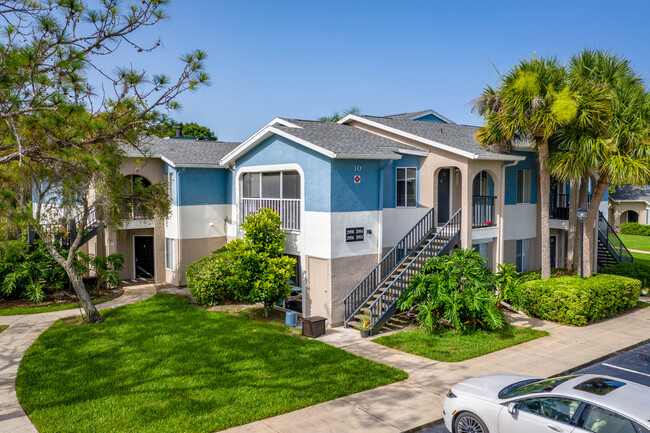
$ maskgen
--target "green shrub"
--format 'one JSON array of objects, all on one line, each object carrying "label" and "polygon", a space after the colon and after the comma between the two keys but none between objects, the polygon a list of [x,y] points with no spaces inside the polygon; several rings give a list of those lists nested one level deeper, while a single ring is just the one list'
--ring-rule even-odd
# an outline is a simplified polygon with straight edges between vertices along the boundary
[{"label": "green shrub", "polygon": [[232,283],[232,268],[234,260],[232,253],[226,250],[220,250],[209,256],[199,259],[188,266],[186,273],[188,287],[199,304],[206,305],[217,305],[229,301],[239,299],[231,289]]},{"label": "green shrub", "polygon": [[631,235],[650,236],[650,225],[644,225],[634,222],[630,222],[628,223],[622,223],[620,228],[622,233],[625,234]]},{"label": "green shrub", "polygon": [[412,277],[408,287],[402,292],[397,304],[402,311],[407,310],[417,303],[418,307],[418,320],[424,328],[431,330],[437,327],[443,319],[456,328],[462,330],[473,328],[500,329],[505,322],[497,307],[497,300],[494,292],[497,284],[495,275],[485,265],[485,260],[477,251],[458,249],[451,256],[439,256],[428,259],[422,272]]},{"label": "green shrub", "polygon": [[605,274],[609,274],[623,276],[640,280],[642,288],[650,288],[650,266],[640,263],[634,262],[632,263],[622,263],[602,268],[599,273]]},{"label": "green shrub", "polygon": [[615,275],[599,274],[583,280],[578,276],[568,276],[542,280],[534,280],[524,283],[521,290],[525,300],[523,307],[528,314],[542,319],[555,321],[571,325],[583,326],[592,321],[602,320],[634,307],[640,295],[641,285],[638,280]]},{"label": "green shrub", "polygon": [[[539,280],[541,279],[541,273],[540,269],[535,271],[531,271],[520,274],[519,281],[523,283],[528,281]],[[551,268],[551,278],[560,277],[571,275],[566,268]]]},{"label": "green shrub", "polygon": [[265,312],[279,301],[289,296],[291,288],[287,281],[294,273],[295,259],[283,255],[285,234],[282,229],[279,215],[271,209],[261,209],[259,213],[247,217],[242,227],[245,231],[244,239],[237,239],[230,242],[223,248],[189,266],[186,272],[188,287],[198,302],[202,304],[213,305],[229,300],[235,300],[253,303],[262,302],[265,307]]}]

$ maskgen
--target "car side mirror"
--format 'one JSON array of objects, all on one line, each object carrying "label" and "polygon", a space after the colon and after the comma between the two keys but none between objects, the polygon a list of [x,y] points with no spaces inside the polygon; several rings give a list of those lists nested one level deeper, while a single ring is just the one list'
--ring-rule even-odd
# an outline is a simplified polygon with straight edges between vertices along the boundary
[{"label": "car side mirror", "polygon": [[517,403],[515,402],[511,402],[507,404],[507,408],[508,412],[512,415],[515,415],[517,411]]}]

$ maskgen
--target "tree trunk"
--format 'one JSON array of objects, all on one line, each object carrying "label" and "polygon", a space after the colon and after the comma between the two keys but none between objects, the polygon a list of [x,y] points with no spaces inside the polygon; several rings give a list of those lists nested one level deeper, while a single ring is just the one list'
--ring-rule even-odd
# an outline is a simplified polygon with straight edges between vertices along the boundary
[{"label": "tree trunk", "polygon": [[575,242],[577,230],[577,212],[579,200],[579,179],[570,180],[570,196],[569,209],[568,232],[566,264],[567,268],[570,273],[575,273],[576,266],[575,265]]},{"label": "tree trunk", "polygon": [[550,178],[547,165],[549,155],[548,140],[540,139],[537,144],[539,159],[539,174],[540,192],[539,203],[541,207],[540,217],[541,241],[541,279],[547,279],[551,277],[550,254],[550,234],[549,217],[550,195]]},{"label": "tree trunk", "polygon": [[584,224],[585,233],[583,246],[584,248],[584,276],[589,277],[593,275],[596,267],[596,263],[594,263],[595,249],[595,226],[598,215],[600,203],[608,187],[609,182],[607,178],[603,177],[599,177],[595,188],[592,192],[591,198]]},{"label": "tree trunk", "polygon": [[100,323],[104,321],[93,303],[91,298],[86,289],[82,279],[77,273],[74,265],[70,266],[66,265],[64,268],[70,280],[80,302],[86,314],[86,321],[89,323]]}]

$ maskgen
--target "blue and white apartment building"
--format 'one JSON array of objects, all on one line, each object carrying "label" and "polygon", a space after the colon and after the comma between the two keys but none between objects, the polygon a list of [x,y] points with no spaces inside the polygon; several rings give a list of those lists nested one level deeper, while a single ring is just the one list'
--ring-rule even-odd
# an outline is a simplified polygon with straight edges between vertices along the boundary
[{"label": "blue and white apartment building", "polygon": [[[149,139],[141,145],[149,150],[150,158],[144,160],[133,153],[123,168],[124,176],[141,176],[145,182],[165,181],[174,203],[168,220],[142,220],[135,215],[118,228],[110,229],[90,242],[88,248],[99,253],[123,253],[127,261],[121,276],[125,279],[144,277],[183,286],[187,265],[242,235],[241,224],[245,217],[266,206],[278,210],[287,233],[286,253],[297,258],[294,298],[290,306],[308,316],[325,316],[332,327],[346,322],[379,295],[366,291],[352,305],[349,296],[388,253],[395,263],[395,248],[406,234],[417,237],[415,242],[423,245],[443,227],[454,227],[443,239],[463,248],[475,247],[493,268],[498,263],[514,263],[520,271],[539,269],[539,216],[536,154],[529,148],[519,148],[509,153],[498,153],[482,148],[473,138],[478,127],[459,125],[432,110],[385,116],[349,115],[337,123],[275,118],[242,143],[207,142],[183,139]],[[567,240],[568,184],[560,179],[554,183],[551,217],[552,266],[564,265]],[[419,251],[410,245],[397,260]],[[384,271],[372,285],[376,286],[388,275]],[[388,273],[401,272],[399,266],[390,265]],[[600,205],[607,215],[607,196]]]}]

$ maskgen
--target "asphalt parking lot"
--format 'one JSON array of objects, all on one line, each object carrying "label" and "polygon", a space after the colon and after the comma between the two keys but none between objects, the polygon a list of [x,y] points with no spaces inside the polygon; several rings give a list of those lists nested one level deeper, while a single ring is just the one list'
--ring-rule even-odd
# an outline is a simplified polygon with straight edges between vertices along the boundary
[{"label": "asphalt parking lot", "polygon": [[[602,374],[617,377],[625,380],[637,382],[646,386],[650,387],[650,343],[644,345],[603,361],[597,364],[576,371],[576,373],[589,374]],[[424,430],[423,433],[451,433],[442,425]]]}]

